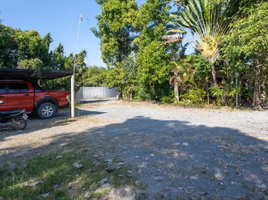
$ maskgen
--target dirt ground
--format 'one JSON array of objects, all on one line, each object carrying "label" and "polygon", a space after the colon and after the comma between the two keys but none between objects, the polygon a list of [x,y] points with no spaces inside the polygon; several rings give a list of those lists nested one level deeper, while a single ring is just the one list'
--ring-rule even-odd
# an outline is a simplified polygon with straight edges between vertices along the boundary
[{"label": "dirt ground", "polygon": [[64,148],[69,145],[75,145],[79,148],[96,148],[96,155],[103,155],[108,159],[119,158],[132,167],[133,176],[137,177],[145,186],[145,199],[268,199],[268,112],[215,110],[182,108],[178,107],[166,107],[148,103],[126,103],[114,101],[87,102],[80,108],[82,117],[72,120],[65,119],[66,114],[60,113],[59,117],[52,120],[45,121],[34,119],[30,120],[29,127],[23,131],[0,131],[0,166],[7,164],[11,165],[16,159],[21,159],[55,149]]}]

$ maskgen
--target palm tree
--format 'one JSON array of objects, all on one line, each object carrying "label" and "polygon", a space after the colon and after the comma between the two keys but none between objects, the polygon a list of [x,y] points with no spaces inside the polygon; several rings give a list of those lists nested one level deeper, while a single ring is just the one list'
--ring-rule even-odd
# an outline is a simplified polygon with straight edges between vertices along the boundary
[{"label": "palm tree", "polygon": [[173,76],[171,76],[170,81],[170,85],[171,83],[174,87],[174,96],[177,102],[178,101],[179,103],[179,85],[182,84],[183,80],[182,82],[181,74],[183,73],[183,69],[181,68],[174,68],[173,71]]},{"label": "palm tree", "polygon": [[190,63],[191,61],[190,62],[191,56],[190,58],[186,58],[181,60],[179,63],[173,62],[171,63],[174,65],[173,72],[173,76],[170,77],[170,85],[171,83],[174,87],[174,96],[177,102],[178,101],[179,103],[179,96],[180,88],[185,87],[187,86],[187,82],[192,79],[195,73],[195,71],[192,67]]},{"label": "palm tree", "polygon": [[179,13],[173,13],[171,16],[173,17],[173,21],[169,22],[178,28],[168,31],[181,34],[182,32],[179,28],[189,29],[194,37],[195,41],[193,46],[206,58],[210,61],[211,65],[211,69],[213,81],[213,85],[217,85],[216,76],[216,72],[214,64],[218,58],[219,54],[220,46],[222,39],[222,37],[230,31],[230,26],[229,26],[232,21],[233,17],[227,19],[227,13],[231,5],[231,0],[221,1],[223,0],[189,0],[187,4],[181,9]]}]

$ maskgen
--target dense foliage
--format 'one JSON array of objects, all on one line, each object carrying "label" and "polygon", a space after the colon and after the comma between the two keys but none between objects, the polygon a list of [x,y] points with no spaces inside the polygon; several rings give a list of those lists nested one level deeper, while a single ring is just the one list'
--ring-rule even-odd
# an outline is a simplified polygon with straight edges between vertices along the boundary
[{"label": "dense foliage", "polygon": [[[15,29],[0,24],[0,68],[9,68],[32,69],[40,70],[44,69],[49,70],[72,70],[74,63],[74,55],[64,56],[64,48],[62,44],[59,44],[57,48],[53,50],[49,50],[50,45],[53,40],[49,33],[42,38],[36,30],[24,31],[19,29]],[[87,67],[84,60],[87,54],[85,50],[84,50],[76,55],[76,90],[81,86],[98,86],[105,85],[106,75],[107,68]],[[70,90],[70,82],[69,77],[56,80],[42,80],[41,84],[44,89],[61,89]]]},{"label": "dense foliage", "polygon": [[[144,100],[160,100],[164,103],[181,102],[185,104],[210,104],[234,106],[236,94],[238,94],[240,104],[253,103],[254,108],[260,108],[267,100],[267,41],[267,2],[258,0],[217,0],[213,1],[203,0],[196,0],[174,1],[174,7],[172,7],[171,0],[148,0],[138,8],[134,0],[103,0],[98,2],[102,8],[102,12],[98,17],[98,29],[94,29],[95,34],[101,39],[102,58],[109,66],[109,77],[113,77],[110,86],[119,86],[127,98],[131,97]],[[186,33],[192,35],[193,45],[196,51],[193,55],[185,55],[188,45],[182,46],[182,39]],[[119,59],[121,53],[116,51],[120,45],[113,43],[118,40],[128,38],[127,47],[124,56]],[[110,58],[106,51],[107,47],[114,47],[111,53],[114,57],[113,62],[107,62]],[[129,34],[119,35],[122,25]],[[122,6],[113,7],[120,2]],[[119,24],[115,19],[120,18]],[[124,19],[128,19],[126,24]]]},{"label": "dense foliage", "polygon": [[[253,80],[252,88],[254,84],[253,107],[259,107],[266,98],[267,91],[268,57],[268,28],[267,24],[268,18],[268,3],[263,3],[252,6],[250,9],[244,9],[243,13],[244,17],[235,21],[235,22],[232,26],[233,28],[230,34],[225,37],[225,46],[223,54],[229,57],[230,62],[232,63],[233,71],[238,73],[240,77],[247,76],[249,80]],[[260,98],[262,93],[262,99]]]},{"label": "dense foliage", "polygon": [[171,60],[167,53],[172,49],[168,46],[162,45],[162,37],[168,29],[167,23],[170,19],[169,11],[171,7],[169,6],[170,0],[164,0],[160,1],[154,0],[148,0],[145,4],[140,7],[139,12],[137,19],[138,36],[132,44],[138,46],[138,50],[135,56],[135,61],[137,68],[137,83],[135,88],[136,98],[143,100],[159,100],[163,97],[169,94],[170,89],[169,80],[170,71],[172,67],[170,63]]},{"label": "dense foliage", "polygon": [[[102,54],[102,59],[108,68],[87,67],[84,61],[87,52],[83,51],[76,55],[64,56],[64,47],[60,44],[53,52],[49,49],[52,39],[49,33],[42,38],[35,30],[23,31],[0,25],[0,67],[38,69],[71,70],[75,60],[77,61],[77,86],[102,86],[119,87],[119,98],[162,101],[164,103],[176,103],[190,105],[197,105],[212,104],[222,106],[234,106],[238,96],[239,105],[248,105],[252,104],[255,109],[259,109],[267,103],[268,74],[268,2],[260,0],[215,0],[211,1],[205,0],[148,0],[143,4],[139,6],[135,0],[95,0],[101,7],[101,12],[96,18],[98,22],[97,27],[91,29],[97,38],[101,38],[100,47]],[[47,88],[69,88],[69,78],[52,81],[44,81],[43,85]],[[187,48],[191,45],[195,48],[195,52],[189,55],[186,54]],[[192,42],[183,42],[185,37],[192,38]]]}]

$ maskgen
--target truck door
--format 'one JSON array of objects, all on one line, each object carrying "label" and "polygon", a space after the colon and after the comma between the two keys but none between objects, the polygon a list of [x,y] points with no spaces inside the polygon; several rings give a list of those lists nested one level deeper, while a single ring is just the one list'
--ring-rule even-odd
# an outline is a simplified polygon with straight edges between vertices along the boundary
[{"label": "truck door", "polygon": [[17,109],[24,109],[28,112],[32,112],[34,103],[34,92],[31,83],[21,82],[15,83],[17,82],[12,82],[14,83],[8,83],[8,94],[6,95],[8,99],[8,106],[10,110]]},{"label": "truck door", "polygon": [[7,91],[6,84],[4,83],[0,83],[0,111],[8,111],[8,102],[6,97],[7,93]]}]

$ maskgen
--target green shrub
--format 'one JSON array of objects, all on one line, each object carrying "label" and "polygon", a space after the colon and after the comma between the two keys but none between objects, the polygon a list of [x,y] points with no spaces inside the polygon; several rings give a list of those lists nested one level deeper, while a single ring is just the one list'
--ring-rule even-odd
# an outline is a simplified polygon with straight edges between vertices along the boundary
[{"label": "green shrub", "polygon": [[200,105],[205,103],[205,99],[206,93],[203,89],[197,88],[193,89],[190,89],[184,94],[180,96],[182,100],[183,103],[190,104]]},{"label": "green shrub", "polygon": [[241,94],[241,89],[239,88],[235,89],[237,88],[230,87],[227,85],[223,86],[214,86],[209,89],[210,92],[212,96],[216,98],[215,100],[215,104],[219,106],[233,106],[235,101],[235,97],[236,93]]},{"label": "green shrub", "polygon": [[173,104],[175,102],[174,98],[167,96],[165,96],[161,98],[161,103],[164,104]]}]

